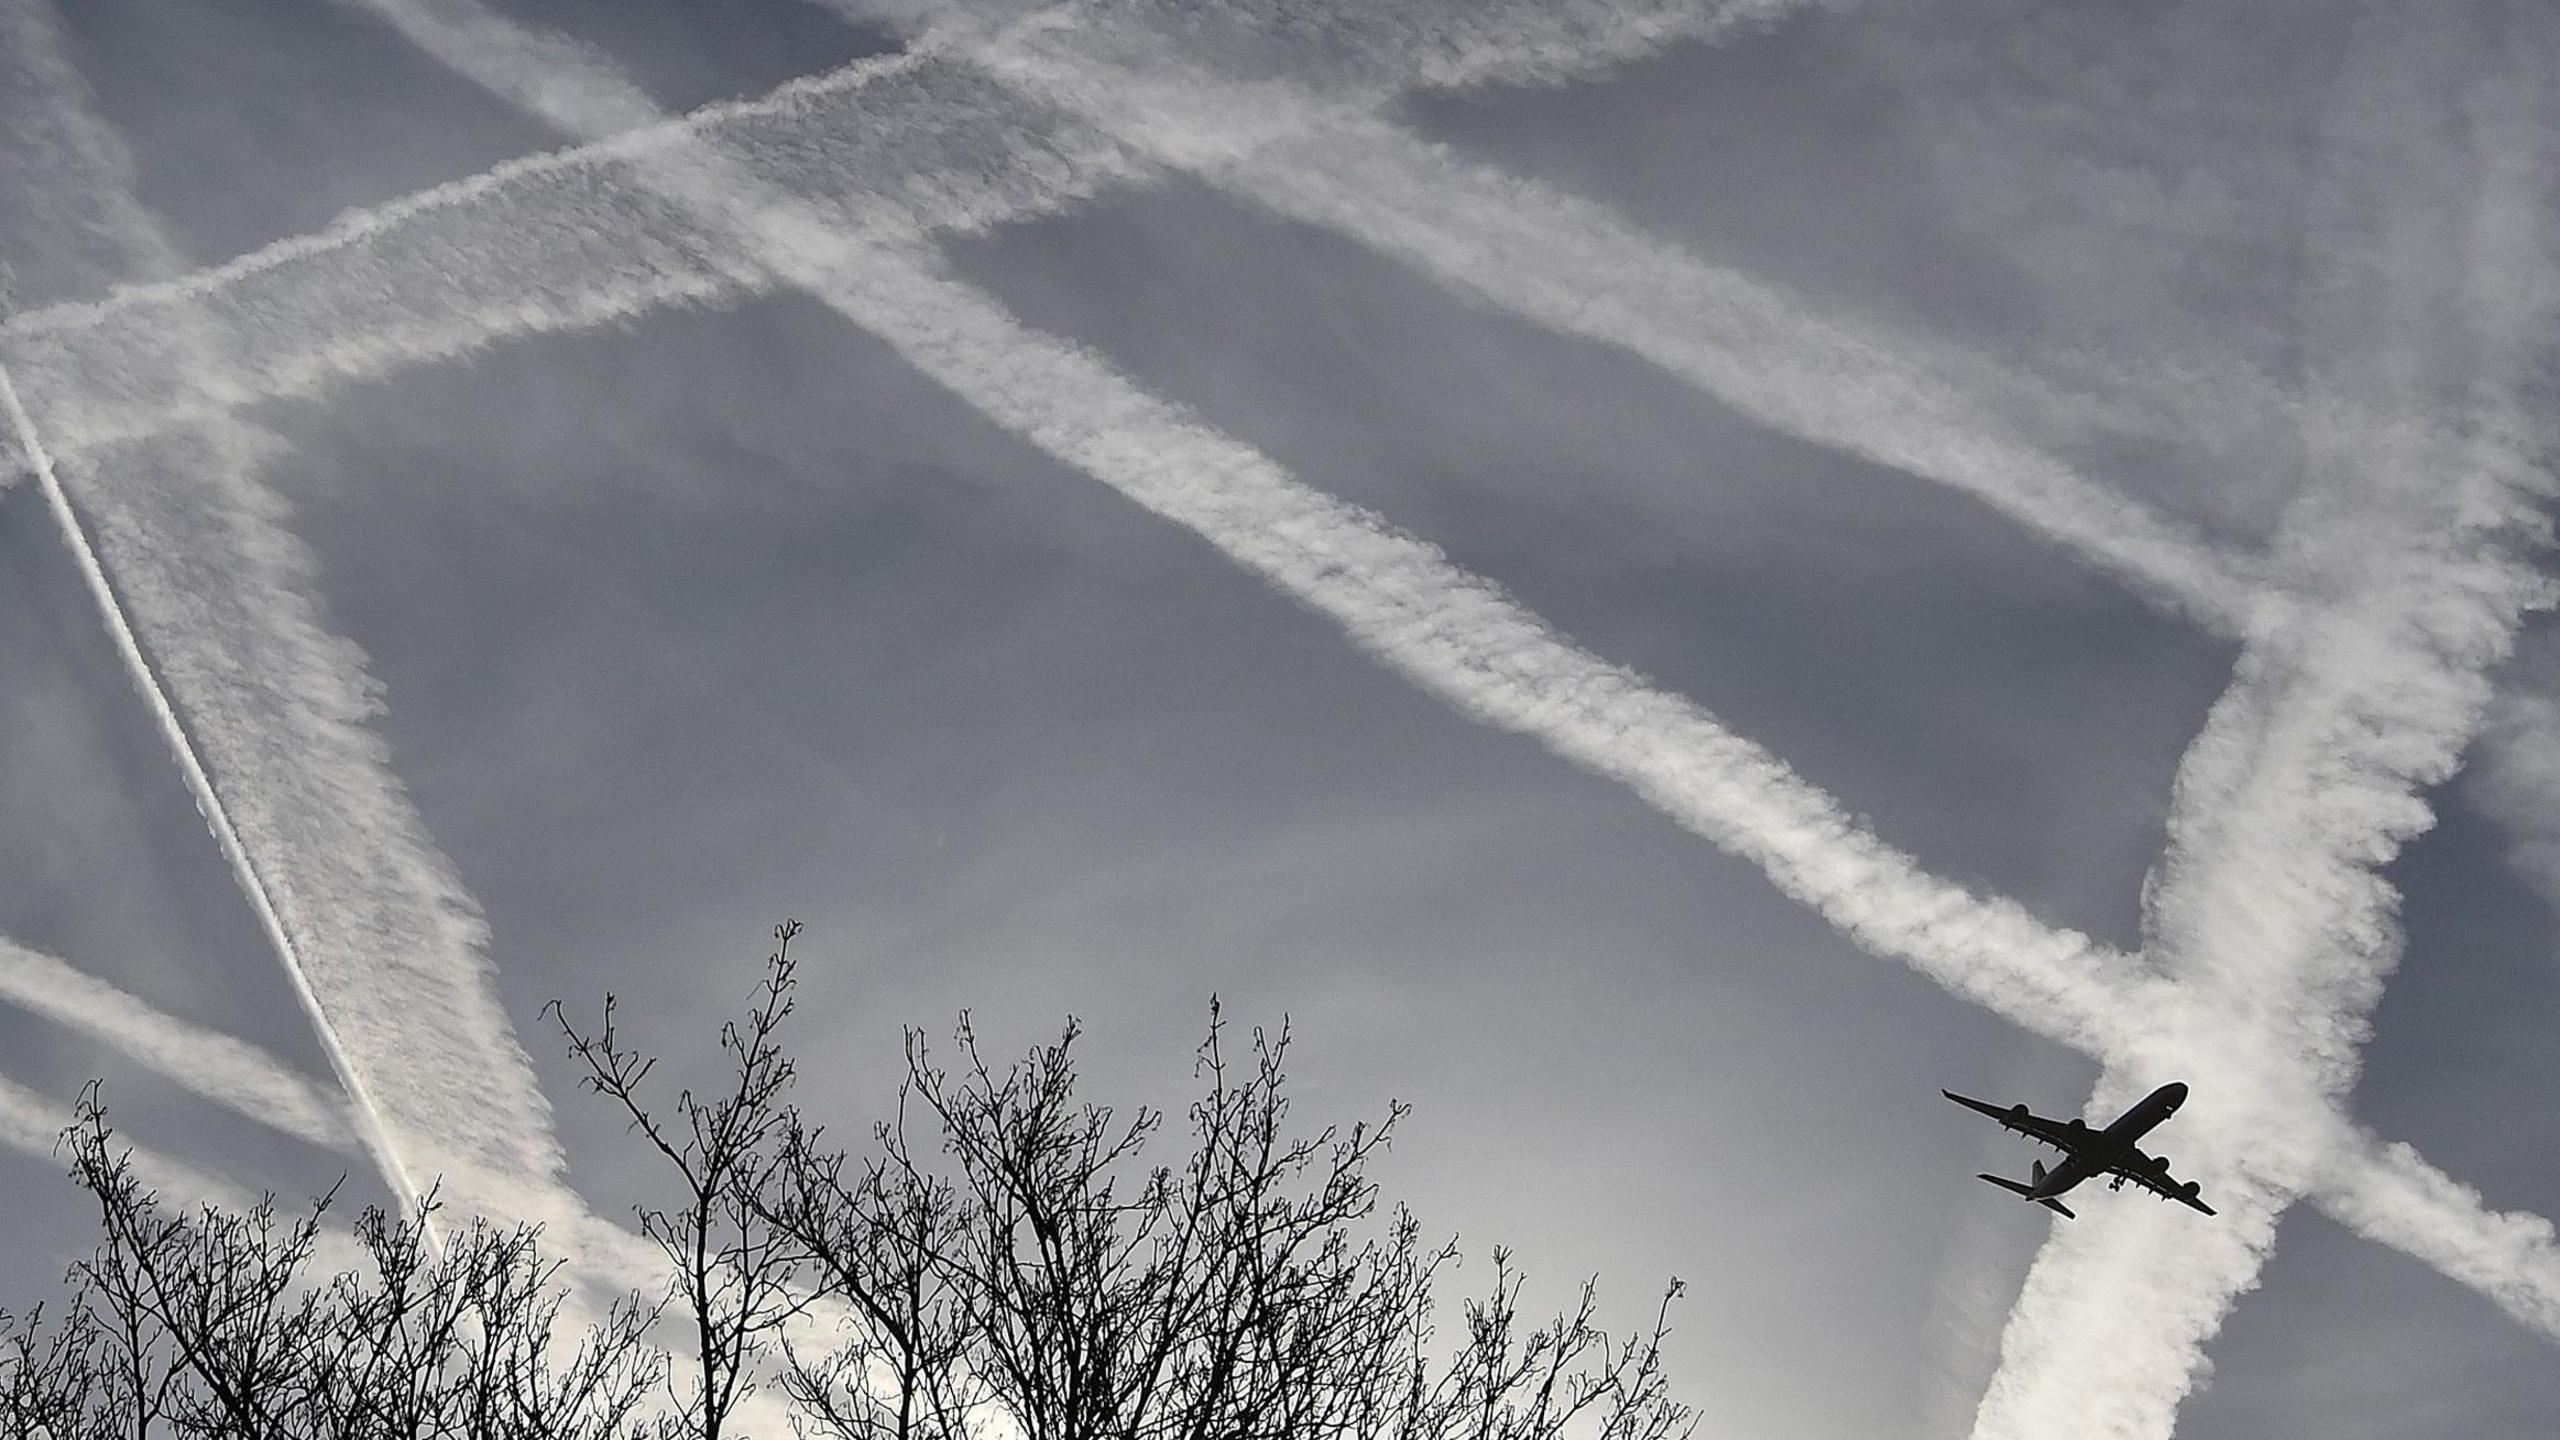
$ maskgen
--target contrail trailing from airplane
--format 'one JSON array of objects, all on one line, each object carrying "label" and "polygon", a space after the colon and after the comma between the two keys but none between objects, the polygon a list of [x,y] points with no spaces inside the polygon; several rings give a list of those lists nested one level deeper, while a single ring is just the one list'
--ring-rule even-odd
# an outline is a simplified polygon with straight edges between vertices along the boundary
[{"label": "contrail trailing from airplane", "polygon": [[[2314,483],[2282,523],[2273,565],[2319,599],[2252,636],[2180,775],[2168,849],[2146,893],[2148,942],[2187,992],[2236,1019],[2223,1041],[2221,1104],[2196,1136],[2245,1180],[2217,1233],[2170,1240],[2153,1216],[2097,1234],[2056,1235],[2031,1272],[1976,1425],[1980,1437],[2038,1437],[2090,1418],[2092,1396],[2104,1397],[2101,1434],[2165,1438],[2203,1360],[2203,1346],[2239,1293],[2257,1283],[2281,1208],[2317,1182],[2343,1183],[2348,1214],[2374,1215],[2387,1191],[2405,1224],[2414,1197],[2440,1204],[2411,1155],[2382,1152],[2360,1133],[2324,1138],[2394,1184],[2337,1174],[2319,1147],[2275,1137],[2289,1115],[2341,1106],[2356,1077],[2370,1013],[2402,949],[2397,894],[2379,870],[2433,819],[2418,790],[2450,779],[2489,702],[2488,669],[2506,656],[2525,614],[2554,600],[2534,560],[2548,542],[2552,481],[2507,448],[2537,430],[2521,394],[2549,319],[2532,282],[2554,259],[2548,212],[2545,37],[2509,37],[2493,58],[2432,25],[2415,33],[2383,22],[2362,32],[2322,139],[2327,202],[2314,210],[2316,269],[2303,318],[2324,393],[2365,398],[2367,415],[2458,414],[2430,431],[2359,423],[2351,405],[2305,436]],[[2558,1308],[2526,1298],[2512,1280],[2490,1292],[2549,1325]],[[2445,134],[2460,136],[2466,153],[2442,153]],[[2110,1066],[2106,1089],[2131,1080]]]},{"label": "contrail trailing from airplane", "polygon": [[339,1148],[356,1142],[344,1102],[261,1048],[162,1011],[129,993],[49,955],[0,938],[0,1000],[93,1036],[182,1086],[282,1132],[322,1147]]},{"label": "contrail trailing from airplane", "polygon": [[[704,265],[704,272],[712,278],[703,282],[705,290],[716,289],[725,283],[715,265]],[[756,277],[751,276],[747,279],[737,282],[742,285],[757,283]],[[643,300],[635,303],[643,304],[652,302]],[[615,313],[632,313],[627,310]]]},{"label": "contrail trailing from airplane", "polygon": [[[1045,337],[1032,337],[978,294],[941,276],[919,255],[906,258],[906,274],[896,277],[895,247],[867,242],[848,246],[849,217],[812,218],[777,200],[748,205],[722,186],[736,183],[698,157],[689,157],[652,182],[672,194],[708,184],[714,194],[695,197],[697,206],[750,216],[760,260],[890,340],[922,368],[1044,448],[1090,470],[1134,454],[1179,455],[1196,468],[1187,445],[1172,443],[1191,422],[1102,369]],[[409,9],[405,24],[429,31],[430,48],[448,55],[504,56],[518,53],[482,37],[433,36],[433,27],[454,23],[460,7],[444,5],[431,17]],[[607,98],[583,124],[628,124],[645,112],[646,99],[588,76],[569,91]],[[537,96],[549,93],[536,68],[485,78],[502,93]],[[1163,417],[1168,430],[1110,428],[1088,438],[1074,432],[1104,414],[1125,426],[1132,416]],[[1182,513],[1141,479],[1130,476],[1112,481],[1162,513]],[[1020,411],[1044,394],[1077,396],[1071,417]],[[1373,654],[1383,648],[1360,630],[1361,620],[1336,613]],[[1041,345],[1058,348],[1066,372],[1050,378],[1052,359]],[[1411,673],[1429,673],[1405,654],[1390,661]],[[1484,719],[1484,701],[1461,696],[1461,703]],[[1292,589],[1301,599],[1324,609],[1327,600]],[[1274,566],[1250,557],[1246,561],[1271,576]],[[1210,517],[1184,518],[1205,533]],[[581,121],[573,113],[563,123],[574,130]]]},{"label": "contrail trailing from airplane", "polygon": [[[1963,489],[2221,634],[2247,634],[2250,614],[2271,598],[2263,580],[2212,547],[2009,441],[1987,412],[1975,412],[1930,378],[1934,367],[1912,370],[1858,336],[1832,337],[1819,319],[1630,228],[1600,208],[1461,160],[1369,114],[1275,80],[1243,85],[1187,72],[1183,57],[1124,33],[1099,46],[1086,26],[1025,31],[970,51],[995,72],[1098,123],[1156,160],[1208,177],[1241,198],[1347,235],[1551,328],[1621,345],[1770,424]],[[2518,1299],[2516,1285],[2483,1287],[2512,1313],[2560,1339],[2550,1318],[2560,1294],[2546,1263],[2539,1298]],[[2373,1230],[2379,1213],[2359,1206],[2348,1217],[2378,1237],[2411,1249],[2407,1224]],[[1961,390],[1997,393],[2001,388],[1972,373]],[[834,9],[859,14],[860,0],[826,0]],[[1111,51],[1107,62],[1079,52],[1084,46]],[[2445,1216],[2454,1235],[2477,1233]],[[2444,1241],[2415,1249],[2443,1253]]]}]

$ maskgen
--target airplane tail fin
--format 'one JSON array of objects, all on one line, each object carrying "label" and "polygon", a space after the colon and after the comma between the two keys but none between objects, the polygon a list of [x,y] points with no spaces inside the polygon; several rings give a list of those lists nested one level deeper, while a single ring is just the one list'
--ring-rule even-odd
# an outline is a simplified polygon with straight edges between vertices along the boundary
[{"label": "airplane tail fin", "polygon": [[[2055,1198],[2034,1196],[2032,1184],[2024,1183],[1991,1174],[1979,1174],[1978,1178],[2023,1197],[2030,1199],[2067,1218],[2076,1218],[2075,1213]],[[2044,1168],[2040,1162],[2034,1166],[2034,1179],[2039,1182],[2044,1178]]]},{"label": "airplane tail fin", "polygon": [[2031,1184],[2040,1185],[2047,1177],[2046,1168],[2041,1160],[2031,1161]]}]

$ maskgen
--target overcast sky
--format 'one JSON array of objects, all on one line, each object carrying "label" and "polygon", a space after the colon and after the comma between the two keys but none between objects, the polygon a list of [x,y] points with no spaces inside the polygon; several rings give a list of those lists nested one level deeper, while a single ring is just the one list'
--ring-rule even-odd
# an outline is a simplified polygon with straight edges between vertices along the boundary
[{"label": "overcast sky", "polygon": [[[2546,799],[2560,776],[2537,542],[2560,15],[2539,4],[1512,3],[1094,3],[1023,33],[1009,5],[400,0],[0,0],[0,249],[14,321],[0,351],[25,412],[0,459],[44,449],[255,868],[409,1165],[546,1168],[612,1218],[650,1179],[536,1012],[617,993],[679,1073],[699,1073],[783,916],[804,920],[803,1085],[856,1131],[895,1083],[901,1026],[944,1033],[963,1006],[1001,1052],[1081,1018],[1097,1097],[1177,1099],[1212,993],[1238,1021],[1294,1025],[1301,1117],[1416,1107],[1380,1178],[1472,1257],[1508,1243],[1551,1303],[1589,1273],[1623,1325],[1676,1273],[1674,1381],[1711,1436],[1962,1436],[1996,1371],[2027,1396],[2069,1387],[2068,1305],[2002,1328],[2049,1233],[2116,1250],[2051,1272],[2133,1318],[2207,1341],[2092,1374],[2087,1434],[2222,1437],[2547,1436],[2560,1405],[2551,1336],[2469,1280],[2359,1233],[2324,1137],[2334,1106],[2511,1212],[2560,1211],[2560,991]],[[334,1087],[332,1063],[45,493],[31,480],[0,495],[0,936]],[[1300,569],[1144,490],[1244,455],[1431,546],[1396,595],[1471,576],[1664,701],[1574,729],[1583,690],[1430,656],[1334,587],[1366,551]],[[248,1117],[223,1082],[104,1043],[42,974],[0,1006],[0,1076],[59,1105],[94,1077],[131,1140],[251,1191],[385,1193],[362,1133],[319,1145]],[[2064,1222],[1972,1178],[2025,1172],[2034,1147],[1938,1099],[1941,1086],[2063,1117],[2113,1105],[2138,1077],[2197,1087],[2156,1143],[2234,1213],[2219,1220],[2089,1186]],[[526,156],[900,50],[928,35],[924,68],[742,120],[676,161],[564,162],[196,289],[76,309]],[[2020,908],[2000,912],[2223,1004],[2078,1010],[2019,988],[2001,920],[1923,922],[1914,879],[1832,860],[1847,844]],[[0,1152],[6,1306],[42,1293],[87,1239],[82,1203],[40,1145]],[[1705,724],[1783,761],[1785,795],[1832,797],[1837,829],[1757,818]],[[2224,1319],[2144,1318],[2224,1262],[2258,1278]],[[1007,372],[937,327],[955,306],[1056,358]],[[871,223],[927,280],[832,282]],[[1173,407],[1171,429],[1056,380],[1072,370]],[[2560,1288],[2545,1234],[2505,1255]]]}]

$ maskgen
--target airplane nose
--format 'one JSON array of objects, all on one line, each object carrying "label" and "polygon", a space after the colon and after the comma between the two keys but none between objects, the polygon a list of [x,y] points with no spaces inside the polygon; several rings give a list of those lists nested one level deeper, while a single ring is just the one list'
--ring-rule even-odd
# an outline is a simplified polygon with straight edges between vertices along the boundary
[{"label": "airplane nose", "polygon": [[2183,1104],[2188,1094],[2188,1086],[2182,1082],[2172,1082],[2163,1088],[2163,1094],[2170,1105],[2174,1107]]}]

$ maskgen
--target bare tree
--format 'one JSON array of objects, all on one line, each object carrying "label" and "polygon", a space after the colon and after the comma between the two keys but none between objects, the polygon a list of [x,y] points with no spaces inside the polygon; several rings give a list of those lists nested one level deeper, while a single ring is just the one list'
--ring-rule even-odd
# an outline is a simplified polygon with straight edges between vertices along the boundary
[{"label": "bare tree", "polygon": [[[270,1200],[248,1212],[167,1210],[132,1174],[91,1094],[65,1141],[74,1177],[98,1204],[103,1238],[56,1309],[0,1319],[0,1426],[50,1440],[393,1440],[719,1440],[737,1433],[742,1401],[767,1386],[789,1410],[795,1434],[877,1440],[1676,1440],[1695,1424],[1666,1388],[1661,1354],[1675,1280],[1647,1326],[1619,1336],[1602,1328],[1590,1284],[1571,1311],[1532,1323],[1510,1252],[1494,1249],[1490,1284],[1439,1334],[1438,1297],[1453,1285],[1458,1250],[1382,1199],[1369,1171],[1408,1114],[1398,1102],[1373,1121],[1304,1130],[1289,1115],[1287,1025],[1237,1041],[1214,998],[1181,1122],[1144,1106],[1123,1113],[1080,1096],[1076,1024],[1008,1064],[989,1060],[965,1012],[947,1060],[911,1030],[895,1111],[850,1152],[795,1107],[782,1027],[795,1006],[794,924],[783,925],[747,1014],[720,1031],[725,1079],[653,1100],[651,1058],[627,1042],[610,995],[592,1031],[553,1011],[588,1086],[617,1106],[678,1181],[674,1204],[635,1208],[670,1267],[662,1296],[625,1296],[598,1319],[576,1310],[536,1231],[476,1221],[432,1230],[433,1199],[415,1216],[367,1210],[348,1231],[330,1228],[331,1194],[288,1221]],[[655,1346],[680,1332],[681,1367]]]},{"label": "bare tree", "polygon": [[[366,1440],[432,1436],[487,1440],[656,1440],[669,1432],[644,1409],[661,1367],[645,1336],[655,1312],[628,1296],[568,1347],[558,1263],[542,1257],[537,1232],[474,1221],[430,1241],[432,1201],[414,1218],[368,1208],[345,1237],[326,1230],[332,1195],[288,1223],[269,1201],[244,1214],[211,1206],[171,1213],[134,1176],[92,1094],[65,1138],[73,1176],[98,1204],[103,1239],[73,1270],[70,1300],[55,1316],[0,1321],[0,1411],[13,1434],[75,1440],[144,1440],[155,1435],[253,1440]],[[314,1263],[325,1239],[351,1239],[359,1253],[353,1266],[326,1271]]]},{"label": "bare tree", "polygon": [[721,1440],[739,1403],[752,1393],[766,1338],[800,1311],[806,1296],[794,1283],[803,1258],[790,1236],[769,1226],[753,1201],[772,1186],[790,1116],[784,1100],[794,1068],[775,1040],[776,1030],[792,1011],[795,968],[789,949],[801,926],[787,921],[778,927],[763,983],[745,1019],[724,1025],[719,1042],[734,1064],[735,1080],[706,1100],[688,1087],[676,1095],[671,1116],[661,1118],[643,1094],[656,1060],[620,1047],[615,999],[607,995],[597,1030],[580,1031],[557,1000],[548,1009],[585,1072],[581,1083],[615,1103],[679,1179],[683,1197],[674,1209],[635,1205],[640,1229],[665,1253],[674,1271],[673,1298],[693,1323],[690,1384],[670,1383],[673,1399],[692,1433]]},{"label": "bare tree", "polygon": [[1394,1102],[1379,1120],[1301,1133],[1289,1124],[1285,1064],[1290,1035],[1255,1030],[1240,1062],[1214,999],[1179,1165],[1144,1163],[1166,1117],[1143,1107],[1125,1115],[1077,1096],[1076,1025],[1009,1066],[989,1063],[965,1014],[948,1069],[912,1031],[896,1110],[859,1157],[836,1147],[789,1103],[791,1070],[775,1035],[795,985],[786,925],[752,1010],[722,1035],[739,1075],[716,1102],[678,1101],[685,1139],[670,1143],[635,1095],[648,1064],[603,1034],[570,1037],[594,1078],[676,1166],[693,1200],[652,1233],[684,1264],[708,1254],[726,1274],[688,1277],[685,1296],[707,1296],[700,1330],[732,1376],[769,1364],[807,1425],[848,1440],[947,1440],[983,1434],[1062,1440],[1548,1439],[1573,1434],[1652,1440],[1688,1434],[1694,1417],[1667,1394],[1660,1357],[1674,1281],[1648,1330],[1617,1338],[1599,1328],[1591,1286],[1573,1312],[1532,1327],[1519,1314],[1520,1279],[1499,1249],[1488,1294],[1464,1303],[1462,1331],[1444,1344],[1434,1330],[1435,1300],[1458,1256],[1453,1243],[1427,1247],[1419,1223],[1400,1207],[1383,1216],[1369,1168],[1407,1112]]}]

